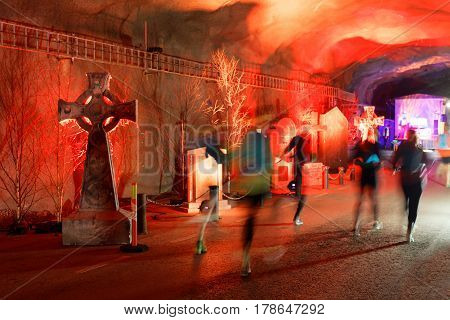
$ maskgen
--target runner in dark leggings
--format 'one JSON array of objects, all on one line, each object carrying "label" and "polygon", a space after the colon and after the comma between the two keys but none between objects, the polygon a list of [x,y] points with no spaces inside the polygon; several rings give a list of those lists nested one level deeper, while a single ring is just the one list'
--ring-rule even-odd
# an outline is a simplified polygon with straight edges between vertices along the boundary
[{"label": "runner in dark leggings", "polygon": [[269,141],[259,130],[251,131],[247,134],[241,147],[239,161],[242,178],[241,187],[245,190],[251,206],[248,209],[247,216],[243,231],[243,257],[241,273],[243,277],[249,276],[251,272],[250,261],[250,252],[253,239],[256,219],[259,210],[263,203],[264,198],[270,190],[270,177],[272,169],[272,158]]},{"label": "runner in dark leggings", "polygon": [[419,202],[422,192],[422,180],[425,173],[425,167],[427,160],[426,154],[422,149],[417,146],[417,136],[415,130],[409,129],[407,135],[407,140],[401,143],[394,155],[393,162],[394,167],[401,167],[400,171],[401,183],[402,188],[405,198],[405,207],[408,212],[407,242],[414,242],[413,234],[414,232],[414,226],[416,221]]},{"label": "runner in dark leggings", "polygon": [[367,192],[370,199],[371,199],[374,217],[373,230],[379,230],[382,228],[382,224],[379,218],[377,194],[377,172],[380,166],[380,158],[379,145],[376,143],[374,135],[370,135],[366,141],[358,143],[354,150],[353,159],[355,159],[355,164],[359,165],[362,169],[359,193],[355,209],[355,213],[354,236],[360,236],[360,223],[361,225],[360,209],[365,191]]},{"label": "runner in dark leggings", "polygon": [[289,144],[284,151],[283,155],[287,154],[294,148],[294,152],[293,159],[294,157],[295,179],[294,177],[295,185],[295,194],[298,200],[297,208],[293,218],[293,221],[295,225],[299,226],[303,224],[303,222],[300,218],[300,214],[305,204],[306,200],[306,195],[302,194],[302,166],[306,161],[307,159],[305,155],[305,139],[301,135],[297,135],[293,137]]}]

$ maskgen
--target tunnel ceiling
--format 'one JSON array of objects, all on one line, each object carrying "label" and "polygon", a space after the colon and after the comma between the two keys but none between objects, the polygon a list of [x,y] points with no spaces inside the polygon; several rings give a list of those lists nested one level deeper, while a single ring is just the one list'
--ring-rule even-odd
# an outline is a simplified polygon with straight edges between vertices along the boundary
[{"label": "tunnel ceiling", "polygon": [[355,65],[344,72],[352,73],[346,86],[349,90],[355,91],[360,101],[367,104],[382,105],[388,100],[393,98],[416,93],[421,93],[433,95],[450,97],[450,74],[449,70],[450,62],[450,47],[439,47],[408,46],[398,48],[377,58],[370,59],[363,64]]},{"label": "tunnel ceiling", "polygon": [[336,84],[357,93],[359,100],[363,103],[372,103],[382,99],[413,91],[449,96],[447,67],[450,61],[450,1],[434,0],[283,0],[245,0],[241,1],[209,0],[108,0],[86,1],[32,0],[5,0],[0,3],[0,16],[4,18],[122,41],[131,41],[136,45],[142,44],[142,27],[145,20],[149,22],[151,41],[164,47],[165,52],[197,59],[207,59],[212,50],[221,47],[247,61],[304,70],[313,73],[329,73]]},{"label": "tunnel ceiling", "polygon": [[368,100],[370,104],[377,105],[383,105],[387,101],[394,98],[417,93],[439,96],[450,97],[450,69],[448,64],[438,64],[434,65],[428,65],[419,69],[409,71],[393,77],[385,77],[373,83],[368,91],[373,96]]}]

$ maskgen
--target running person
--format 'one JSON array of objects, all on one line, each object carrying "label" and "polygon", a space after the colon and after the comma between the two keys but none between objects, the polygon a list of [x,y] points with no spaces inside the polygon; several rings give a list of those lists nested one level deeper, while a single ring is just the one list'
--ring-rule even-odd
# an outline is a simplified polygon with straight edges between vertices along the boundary
[{"label": "running person", "polygon": [[264,198],[270,191],[270,178],[272,167],[272,158],[269,141],[262,133],[259,128],[255,131],[250,131],[247,135],[241,147],[239,160],[241,173],[243,181],[241,185],[244,189],[250,202],[250,206],[248,210],[243,232],[243,257],[241,274],[244,278],[251,273],[250,260],[250,251],[254,234],[255,223],[258,212],[263,203]]},{"label": "running person", "polygon": [[354,234],[356,236],[360,236],[361,218],[360,209],[365,191],[371,200],[374,217],[373,230],[379,230],[382,228],[382,224],[379,218],[377,194],[377,184],[378,186],[377,172],[380,167],[380,149],[378,144],[375,140],[375,136],[372,134],[368,136],[367,140],[363,142],[359,142],[355,148],[354,153],[352,158],[355,159],[355,163],[362,168],[358,198],[356,204],[355,211]]},{"label": "running person", "polygon": [[305,204],[306,200],[306,195],[302,194],[302,165],[307,161],[307,157],[305,156],[304,151],[306,142],[305,137],[299,134],[292,138],[288,146],[284,149],[283,155],[287,154],[294,148],[294,156],[293,154],[294,162],[294,172],[295,176],[294,180],[295,184],[295,194],[298,199],[298,204],[293,219],[294,224],[298,226],[302,225],[304,223],[300,218],[300,214]]},{"label": "running person", "polygon": [[426,172],[425,167],[427,160],[426,154],[422,149],[417,146],[417,136],[415,130],[409,129],[407,133],[407,140],[401,143],[394,155],[393,162],[394,167],[401,166],[400,170],[401,184],[405,199],[405,206],[408,213],[408,226],[406,238],[408,242],[414,242],[413,236],[415,223],[417,218],[417,214],[419,202],[423,189],[423,181]]}]

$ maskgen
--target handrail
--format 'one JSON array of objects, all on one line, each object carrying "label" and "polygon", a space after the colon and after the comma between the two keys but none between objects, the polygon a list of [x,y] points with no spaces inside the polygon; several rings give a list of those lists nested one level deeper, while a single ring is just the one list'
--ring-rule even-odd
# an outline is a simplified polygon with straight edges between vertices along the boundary
[{"label": "handrail", "polygon": [[[70,33],[51,30],[11,21],[0,19],[0,47],[43,53],[56,56],[95,62],[139,68],[148,71],[168,73],[211,80],[217,80],[218,74],[210,62],[202,62],[161,53],[149,52],[134,47],[92,37]],[[305,92],[354,103],[356,99],[354,94],[331,86],[271,75],[252,72],[257,67],[247,69],[244,62],[242,69],[243,75],[242,79],[243,83],[253,87],[288,91]]]}]

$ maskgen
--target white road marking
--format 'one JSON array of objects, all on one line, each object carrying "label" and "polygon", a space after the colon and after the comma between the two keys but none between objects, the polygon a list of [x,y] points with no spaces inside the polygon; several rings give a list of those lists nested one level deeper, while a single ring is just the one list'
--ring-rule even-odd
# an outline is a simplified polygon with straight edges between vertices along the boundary
[{"label": "white road marking", "polygon": [[195,234],[193,235],[191,235],[180,238],[170,241],[170,243],[177,243],[192,239],[196,237],[197,235]]},{"label": "white road marking", "polygon": [[274,247],[266,248],[269,252],[265,254],[265,255],[263,259],[266,263],[271,264],[272,264],[280,260],[287,251],[287,248],[283,246],[278,246]]},{"label": "white road marking", "polygon": [[122,260],[130,258],[127,256],[121,256],[119,257],[103,263],[100,263],[86,267],[75,272],[75,273],[80,274],[88,272],[94,270],[104,267],[108,265],[112,262],[116,262]]},{"label": "white road marking", "polygon": [[99,264],[93,265],[77,271],[76,273],[80,274],[84,273],[97,269],[101,268],[109,264],[107,263],[102,263],[104,264]]}]

